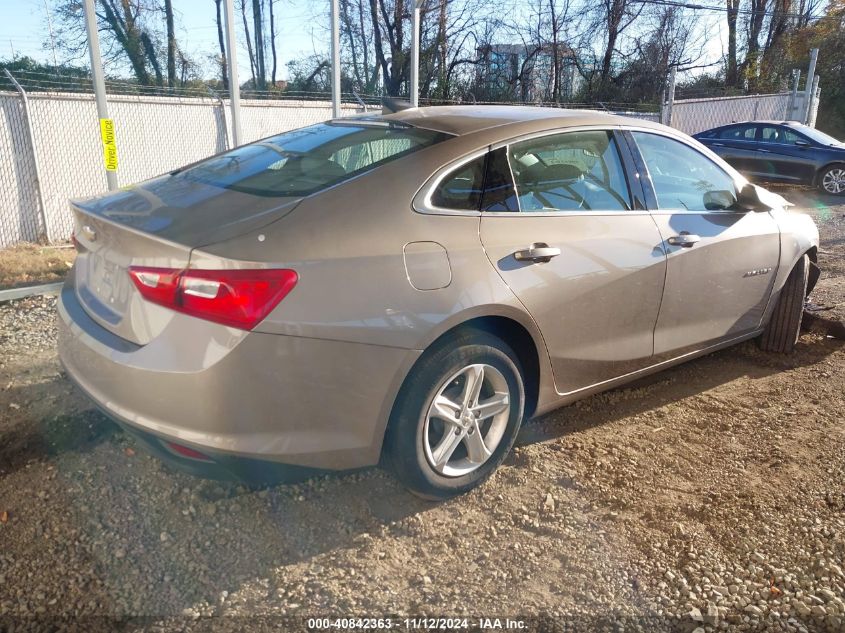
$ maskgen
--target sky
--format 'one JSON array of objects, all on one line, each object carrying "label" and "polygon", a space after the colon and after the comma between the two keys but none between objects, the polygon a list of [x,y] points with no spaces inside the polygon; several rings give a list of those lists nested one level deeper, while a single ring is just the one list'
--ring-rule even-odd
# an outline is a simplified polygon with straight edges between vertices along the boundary
[{"label": "sky", "polygon": [[[61,0],[0,0],[0,59],[8,59],[14,54],[20,56],[28,55],[40,61],[53,62],[52,53],[49,44],[53,8]],[[320,41],[326,39],[321,30],[328,25],[328,1],[324,17],[319,15],[320,2],[312,0],[282,0],[275,5],[277,24],[277,49],[280,60],[280,78],[286,78],[285,62],[300,56],[328,48]],[[218,51],[215,0],[173,0],[177,29],[177,40],[185,48],[189,58],[204,59]],[[243,80],[248,76],[249,60],[243,40],[239,38],[239,69]],[[87,58],[80,60],[80,65],[87,66]],[[63,61],[59,51],[58,62]]]},{"label": "sky", "polygon": [[[53,61],[53,55],[49,45],[51,28],[56,26],[52,17],[53,7],[63,0],[0,0],[0,59],[7,59],[14,55],[28,55],[40,61],[49,63]],[[287,78],[286,62],[317,51],[326,53],[329,47],[327,35],[329,0],[280,0],[275,6],[278,32],[277,47],[279,58],[279,79]],[[214,0],[173,0],[179,41],[189,58],[205,63],[207,59],[218,52]],[[723,20],[719,14],[700,12],[696,15],[703,30],[707,26],[707,56],[711,62],[719,59],[726,47]],[[241,80],[249,76],[249,61],[243,39],[240,35],[238,55]],[[106,67],[106,73],[125,74],[122,69]],[[214,72],[210,64],[204,67],[206,77]],[[87,57],[76,61],[80,65],[87,66]],[[58,51],[58,62],[66,61]]]}]

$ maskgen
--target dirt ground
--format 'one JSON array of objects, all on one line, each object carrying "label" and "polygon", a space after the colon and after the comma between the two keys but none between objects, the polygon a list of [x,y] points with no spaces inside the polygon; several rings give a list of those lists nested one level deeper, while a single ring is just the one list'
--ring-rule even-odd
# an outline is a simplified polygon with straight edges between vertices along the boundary
[{"label": "dirt ground", "polygon": [[[79,630],[307,630],[307,617],[398,617],[392,628],[419,629],[404,616],[466,616],[469,630],[486,629],[479,617],[522,618],[530,630],[642,631],[845,631],[845,357],[843,343],[816,332],[804,333],[793,356],[770,355],[747,343],[674,368],[631,387],[595,396],[526,424],[514,452],[489,482],[464,497],[434,505],[407,494],[387,472],[377,469],[257,490],[176,474],[146,454],[100,414],[64,378],[55,355],[55,298],[39,297],[0,306],[0,630],[52,630],[60,623]],[[836,308],[825,315],[845,319],[845,204],[810,192],[788,190],[781,192],[817,218],[822,236],[820,263],[824,273],[812,299]]]},{"label": "dirt ground", "polygon": [[20,286],[43,284],[60,281],[64,278],[73,263],[76,254],[74,248],[64,247],[44,246],[22,243],[15,246],[0,250],[0,290]]}]

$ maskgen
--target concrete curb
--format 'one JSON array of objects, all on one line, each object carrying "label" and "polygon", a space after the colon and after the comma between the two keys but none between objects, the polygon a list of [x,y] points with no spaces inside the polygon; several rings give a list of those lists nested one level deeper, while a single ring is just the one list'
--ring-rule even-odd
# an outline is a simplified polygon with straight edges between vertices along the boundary
[{"label": "concrete curb", "polygon": [[55,283],[16,288],[0,291],[0,303],[12,300],[19,299],[35,295],[47,295],[58,294],[65,282],[57,282]]}]

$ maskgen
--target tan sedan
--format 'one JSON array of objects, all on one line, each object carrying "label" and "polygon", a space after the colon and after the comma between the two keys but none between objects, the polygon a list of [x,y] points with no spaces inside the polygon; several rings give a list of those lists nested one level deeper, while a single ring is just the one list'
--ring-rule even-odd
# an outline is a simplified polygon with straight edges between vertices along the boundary
[{"label": "tan sedan", "polygon": [[686,135],[650,122],[590,112],[540,108],[463,106],[409,109],[393,114],[336,120],[263,139],[121,191],[74,203],[79,255],[60,299],[60,355],[69,376],[108,414],[162,456],[195,473],[262,479],[292,470],[345,469],[374,465],[385,453],[408,488],[425,497],[442,498],[469,490],[490,475],[506,456],[523,420],[702,354],[755,337],[766,350],[789,352],[797,340],[804,298],[817,277],[818,230],[808,216],[788,211],[783,199],[749,183],[716,155]]}]

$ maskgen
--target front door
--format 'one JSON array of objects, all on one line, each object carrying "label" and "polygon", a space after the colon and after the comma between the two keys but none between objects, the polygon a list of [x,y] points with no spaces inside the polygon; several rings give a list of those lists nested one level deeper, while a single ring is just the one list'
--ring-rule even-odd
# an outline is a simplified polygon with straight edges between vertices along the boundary
[{"label": "front door", "polygon": [[795,182],[812,183],[815,173],[814,161],[808,155],[809,141],[795,132],[784,126],[776,125],[761,125],[759,147],[761,154],[762,169],[774,179]]},{"label": "front door", "polygon": [[650,365],[653,353],[653,334],[661,299],[666,266],[660,235],[650,215],[633,203],[622,161],[630,162],[630,156],[623,155],[614,134],[603,129],[560,133],[518,142],[491,154],[507,161],[503,170],[513,174],[515,193],[509,202],[485,209],[481,221],[481,239],[491,263],[537,322],[549,350],[558,392],[568,393],[614,378]]},{"label": "front door", "polygon": [[632,132],[633,137],[647,167],[658,205],[653,212],[667,255],[666,283],[655,334],[655,356],[673,356],[708,344],[741,336],[759,328],[771,291],[779,259],[780,239],[778,225],[770,213],[731,210],[736,202],[738,184],[732,175],[698,150],[676,139],[652,133]]}]

